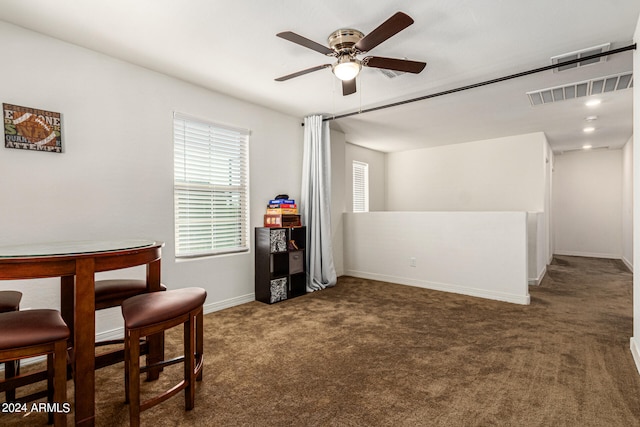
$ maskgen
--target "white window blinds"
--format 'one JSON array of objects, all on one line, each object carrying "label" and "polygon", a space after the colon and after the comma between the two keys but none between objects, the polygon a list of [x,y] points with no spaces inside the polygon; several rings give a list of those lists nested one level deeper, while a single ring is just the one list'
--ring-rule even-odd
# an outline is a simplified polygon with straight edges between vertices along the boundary
[{"label": "white window blinds", "polygon": [[353,212],[369,212],[369,183],[368,164],[363,162],[353,161],[352,165],[353,175]]},{"label": "white window blinds", "polygon": [[174,196],[176,257],[187,257],[244,251],[249,250],[248,199],[248,147],[249,131],[222,126],[186,116],[178,113],[174,113]]}]

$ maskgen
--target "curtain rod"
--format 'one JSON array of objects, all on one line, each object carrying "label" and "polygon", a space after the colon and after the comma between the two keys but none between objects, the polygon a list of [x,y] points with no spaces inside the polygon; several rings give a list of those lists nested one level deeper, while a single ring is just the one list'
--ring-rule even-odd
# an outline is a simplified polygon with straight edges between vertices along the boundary
[{"label": "curtain rod", "polygon": [[574,64],[585,61],[636,49],[636,43],[627,46],[573,60],[534,69],[482,82],[469,85],[432,94],[402,101],[349,113],[323,118],[323,121],[329,121],[384,109],[423,100],[463,91],[505,81],[549,70],[563,66]]}]

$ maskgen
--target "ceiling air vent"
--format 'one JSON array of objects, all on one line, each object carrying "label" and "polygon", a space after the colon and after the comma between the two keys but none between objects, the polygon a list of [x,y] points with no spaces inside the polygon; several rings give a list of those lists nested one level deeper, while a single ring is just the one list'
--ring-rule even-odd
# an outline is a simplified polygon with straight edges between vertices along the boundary
[{"label": "ceiling air vent", "polygon": [[633,74],[630,70],[629,72],[603,77],[595,78],[591,80],[578,82],[556,87],[533,91],[526,93],[530,101],[533,106],[539,105],[592,95],[621,90],[633,87]]},{"label": "ceiling air vent", "polygon": [[391,79],[395,78],[403,74],[405,74],[405,72],[393,70],[385,69],[378,69],[380,72],[388,78]]},{"label": "ceiling air vent", "polygon": [[[379,71],[385,76],[390,79],[393,79],[401,75],[405,74],[405,72],[401,71],[379,68],[378,71]],[[408,58],[404,57],[401,59],[408,60]]]},{"label": "ceiling air vent", "polygon": [[[551,64],[560,64],[574,60],[606,52],[610,50],[610,43],[600,45],[568,53],[551,57]],[[603,56],[579,62],[554,68],[554,72],[559,72],[583,66],[606,61],[607,56]]]}]

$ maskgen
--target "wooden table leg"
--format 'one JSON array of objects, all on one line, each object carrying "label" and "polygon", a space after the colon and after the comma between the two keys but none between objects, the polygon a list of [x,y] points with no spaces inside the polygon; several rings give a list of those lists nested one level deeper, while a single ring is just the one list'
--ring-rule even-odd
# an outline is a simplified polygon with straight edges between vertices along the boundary
[{"label": "wooden table leg", "polygon": [[[147,337],[148,347],[148,352],[146,359],[147,365],[160,362],[164,360],[164,332],[160,332],[160,333]],[[159,258],[147,265],[147,288],[150,292],[159,291],[161,283],[161,262]],[[147,381],[150,381],[158,379],[162,368],[156,368],[147,371]]]},{"label": "wooden table leg", "polygon": [[62,318],[68,326],[70,333],[68,341],[69,357],[69,364],[67,367],[67,379],[73,379],[73,366],[72,364],[75,359],[74,344],[75,307],[75,276],[62,276],[61,279],[60,293],[61,299],[60,310]]},{"label": "wooden table leg", "polygon": [[95,422],[95,281],[94,277],[95,271],[95,260],[91,258],[81,258],[76,261],[76,274],[74,315],[75,319],[74,332],[75,365],[74,374],[75,396],[75,420],[77,426],[94,426]]},{"label": "wooden table leg", "polygon": [[75,297],[75,276],[62,276],[61,281],[60,295],[61,297],[61,316],[70,329],[69,345],[72,346],[74,337],[74,326],[75,322],[74,317],[75,303],[74,305]]}]

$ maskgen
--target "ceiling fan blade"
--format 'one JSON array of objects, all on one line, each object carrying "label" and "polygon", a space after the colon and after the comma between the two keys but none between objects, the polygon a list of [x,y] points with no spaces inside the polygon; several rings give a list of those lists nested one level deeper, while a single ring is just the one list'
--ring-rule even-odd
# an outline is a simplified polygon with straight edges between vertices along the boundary
[{"label": "ceiling fan blade", "polygon": [[299,71],[298,72],[283,76],[275,79],[275,81],[284,81],[303,75],[320,70],[322,69],[331,67],[330,63],[318,66]]},{"label": "ceiling fan blade", "polygon": [[411,73],[418,74],[426,67],[426,63],[423,62],[401,59],[371,56],[363,58],[362,62],[363,66],[386,69]]},{"label": "ceiling fan blade", "polygon": [[342,81],[343,96],[351,95],[352,94],[356,92],[356,80],[354,77],[354,79],[346,81]]},{"label": "ceiling fan blade", "polygon": [[398,12],[392,16],[354,45],[356,49],[361,52],[365,52],[369,51],[391,37],[414,23],[414,20],[403,12]]},{"label": "ceiling fan blade", "polygon": [[313,50],[328,56],[335,56],[335,51],[325,46],[304,37],[290,31],[287,31],[276,34],[276,36]]}]

